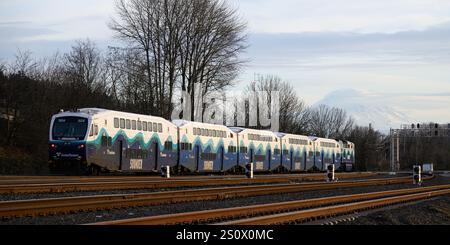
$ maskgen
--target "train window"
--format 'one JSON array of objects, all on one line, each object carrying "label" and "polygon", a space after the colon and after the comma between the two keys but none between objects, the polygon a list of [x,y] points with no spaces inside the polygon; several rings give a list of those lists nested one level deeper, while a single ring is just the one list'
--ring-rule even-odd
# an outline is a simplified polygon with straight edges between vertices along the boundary
[{"label": "train window", "polygon": [[172,149],[172,145],[173,147],[172,142],[168,141],[167,142],[166,140],[164,147],[166,151],[171,151]]},{"label": "train window", "polygon": [[142,122],[142,129],[143,131],[147,131],[147,122],[143,121],[145,122]]},{"label": "train window", "polygon": [[147,159],[148,155],[148,151],[147,150],[143,150],[142,153],[142,159]]},{"label": "train window", "polygon": [[280,155],[280,149],[274,149],[274,155]]},{"label": "train window", "polygon": [[217,156],[217,154],[213,153],[202,153],[201,155],[201,159],[203,160],[212,161],[216,160]]},{"label": "train window", "polygon": [[120,121],[120,127],[121,129],[125,129],[125,119],[121,118]]},{"label": "train window", "polygon": [[196,135],[196,130],[197,132],[196,128],[193,128],[193,135]]},{"label": "train window", "polygon": [[119,128],[119,119],[118,118],[114,118],[114,126],[115,128]]},{"label": "train window", "polygon": [[137,125],[136,120],[132,120],[132,130],[136,130],[136,125],[137,127],[136,123]]},{"label": "train window", "polygon": [[213,132],[213,137],[217,137],[217,130],[213,130],[213,131],[212,134]]},{"label": "train window", "polygon": [[233,153],[236,152],[236,147],[234,146],[228,146],[228,151],[229,153]]},{"label": "train window", "polygon": [[101,140],[101,146],[103,147],[107,147],[108,143],[108,141],[106,140],[108,140],[106,135],[104,135],[106,134],[102,135]]},{"label": "train window", "polygon": [[157,127],[158,127],[157,123],[153,123],[153,132],[157,132]]},{"label": "train window", "polygon": [[266,157],[265,155],[256,155],[254,156],[255,160],[256,161],[264,161]]},{"label": "train window", "polygon": [[230,138],[233,138],[234,137],[232,133],[230,133]]},{"label": "train window", "polygon": [[316,157],[319,157],[320,156],[320,152],[317,151],[316,153]]},{"label": "train window", "polygon": [[314,153],[311,151],[309,151],[308,155],[309,157],[313,157]]},{"label": "train window", "polygon": [[162,133],[162,125],[160,122],[158,125],[158,132],[161,133]]},{"label": "train window", "polygon": [[142,122],[141,121],[137,121],[137,130],[142,130]]},{"label": "train window", "polygon": [[93,125],[91,125],[89,136],[93,136],[94,132],[93,127]]},{"label": "train window", "polygon": [[94,125],[94,134],[97,135],[98,135],[98,125]]},{"label": "train window", "polygon": [[138,159],[142,159],[142,150],[138,149],[140,150],[136,150],[136,158]]},{"label": "train window", "polygon": [[128,118],[126,121],[126,129],[131,129],[131,122]]},{"label": "train window", "polygon": [[151,132],[152,132],[152,122],[148,122],[147,125],[148,123],[148,131]]},{"label": "train window", "polygon": [[289,154],[289,150],[285,149],[284,151],[283,149],[283,153],[284,155],[288,155]]}]

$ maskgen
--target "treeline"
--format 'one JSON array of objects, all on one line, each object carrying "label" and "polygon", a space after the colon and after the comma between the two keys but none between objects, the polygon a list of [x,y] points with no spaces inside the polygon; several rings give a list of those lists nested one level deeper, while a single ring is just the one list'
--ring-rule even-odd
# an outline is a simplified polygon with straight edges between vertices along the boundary
[{"label": "treeline", "polygon": [[412,166],[418,163],[434,163],[434,170],[446,170],[450,169],[450,137],[446,136],[434,137],[416,136],[418,137],[400,137],[399,141],[400,145],[399,149],[400,157],[400,164],[402,169],[412,169]]},{"label": "treeline", "polygon": [[[18,52],[14,61],[0,65],[0,112],[1,116],[0,161],[0,173],[20,173],[45,172],[50,116],[62,109],[97,107],[160,116],[170,120],[175,107],[188,101],[191,108],[190,115],[183,115],[184,119],[196,118],[194,104],[202,104],[199,120],[204,120],[207,108],[214,105],[214,99],[226,94],[233,87],[245,61],[241,57],[246,48],[246,24],[226,2],[217,0],[195,0],[191,1],[159,0],[154,1],[134,0],[122,0],[116,2],[117,17],[111,20],[109,25],[121,43],[121,47],[109,47],[102,51],[89,39],[76,41],[67,53],[58,53],[43,59],[35,59],[30,51]],[[356,160],[358,169],[384,168],[378,147],[385,139],[379,132],[367,127],[358,127],[344,110],[323,105],[310,107],[297,95],[292,85],[273,75],[265,75],[248,85],[242,94],[233,99],[230,115],[236,123],[243,112],[246,116],[245,125],[249,125],[250,112],[255,109],[250,106],[251,91],[263,91],[269,97],[275,91],[279,91],[279,131],[290,133],[349,140],[356,144]],[[255,128],[264,128],[259,117]],[[273,102],[269,100],[263,102],[270,108]],[[188,92],[190,98],[182,97],[183,92]],[[262,110],[257,104],[256,110]],[[193,93],[197,87],[199,92]]]}]

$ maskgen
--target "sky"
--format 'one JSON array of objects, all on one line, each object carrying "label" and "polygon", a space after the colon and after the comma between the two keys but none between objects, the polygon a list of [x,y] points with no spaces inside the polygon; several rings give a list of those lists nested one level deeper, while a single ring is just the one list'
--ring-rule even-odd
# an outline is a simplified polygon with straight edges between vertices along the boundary
[{"label": "sky", "polygon": [[[301,98],[311,105],[331,100],[337,92],[347,93],[345,106],[351,106],[353,96],[358,97],[357,103],[361,103],[361,93],[367,105],[382,104],[388,109],[408,116],[392,122],[387,126],[400,126],[397,124],[423,121],[450,122],[450,34],[450,1],[445,0],[243,0],[228,0],[230,6],[237,9],[239,16],[248,23],[248,51],[242,56],[249,61],[238,78],[240,82],[236,89],[240,89],[259,74],[277,75],[292,84]],[[88,38],[97,42],[101,48],[114,43],[112,31],[106,25],[115,13],[113,0],[0,0],[0,60],[11,60],[18,49],[30,50],[37,56],[50,55],[58,50],[63,52],[69,49],[74,40]]]}]

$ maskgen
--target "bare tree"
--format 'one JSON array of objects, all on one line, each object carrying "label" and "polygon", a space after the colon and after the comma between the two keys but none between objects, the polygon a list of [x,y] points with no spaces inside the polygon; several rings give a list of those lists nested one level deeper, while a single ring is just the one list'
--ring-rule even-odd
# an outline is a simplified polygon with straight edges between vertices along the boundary
[{"label": "bare tree", "polygon": [[258,124],[257,128],[261,128],[261,106],[266,106],[269,111],[269,115],[271,115],[272,103],[271,99],[274,92],[279,92],[279,118],[280,124],[279,131],[289,133],[302,134],[306,134],[308,129],[309,115],[309,111],[304,101],[299,98],[295,90],[290,83],[283,81],[280,77],[272,75],[264,75],[262,76],[258,76],[257,80],[248,85],[245,91],[246,96],[248,100],[258,91],[264,93],[267,101],[258,101],[255,108],[248,108],[251,110],[256,110]]},{"label": "bare tree", "polygon": [[101,57],[100,52],[94,43],[88,39],[83,41],[79,40],[77,41],[70,52],[64,55],[64,66],[67,78],[70,82],[75,84],[78,86],[84,86],[89,89],[94,90],[101,88],[103,84],[99,84],[99,80],[102,71],[101,66]]},{"label": "bare tree", "polygon": [[217,0],[195,0],[186,2],[173,0],[157,0],[153,1],[139,0],[118,0],[116,4],[118,18],[111,21],[110,28],[117,33],[118,38],[126,42],[129,48],[141,51],[145,66],[145,81],[148,88],[149,108],[147,112],[169,118],[173,109],[173,96],[177,87],[184,91],[191,93],[192,119],[194,115],[195,84],[201,84],[202,90],[200,97],[202,101],[213,92],[222,90],[231,84],[237,73],[242,62],[237,56],[245,49],[245,37],[243,33],[245,26],[236,16],[235,10],[231,10],[225,2]]},{"label": "bare tree", "polygon": [[309,128],[310,134],[320,137],[341,139],[345,139],[349,134],[353,127],[354,121],[351,117],[349,117],[345,111],[339,108],[331,108],[325,105],[319,105],[319,106],[312,108],[310,114],[310,123],[309,121],[310,129]]}]

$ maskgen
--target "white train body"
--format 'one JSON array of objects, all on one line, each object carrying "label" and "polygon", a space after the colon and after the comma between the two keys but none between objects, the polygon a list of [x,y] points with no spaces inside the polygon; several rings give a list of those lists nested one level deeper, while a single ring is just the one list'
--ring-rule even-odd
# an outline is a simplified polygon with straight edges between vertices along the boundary
[{"label": "white train body", "polygon": [[60,165],[64,162],[74,161],[88,167],[92,166],[112,171],[139,172],[160,171],[162,166],[168,166],[175,169],[193,172],[223,172],[241,168],[252,162],[254,171],[272,171],[276,170],[293,171],[324,170],[326,164],[335,164],[337,168],[345,170],[352,170],[354,162],[354,146],[352,142],[290,134],[276,133],[265,130],[258,130],[179,120],[171,122],[159,117],[94,108],[87,108],[72,112],[61,112],[52,117],[49,135],[49,160],[53,166]]}]

